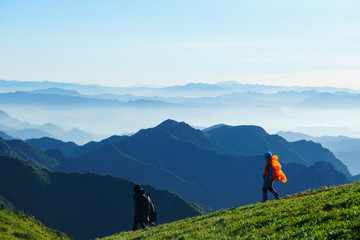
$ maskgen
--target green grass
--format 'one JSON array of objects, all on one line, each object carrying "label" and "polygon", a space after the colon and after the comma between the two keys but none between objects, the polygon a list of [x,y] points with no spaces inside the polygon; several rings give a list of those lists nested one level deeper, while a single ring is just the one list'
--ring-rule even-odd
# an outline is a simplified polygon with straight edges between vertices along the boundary
[{"label": "green grass", "polygon": [[59,231],[50,229],[46,227],[40,222],[35,219],[31,216],[25,214],[19,211],[14,212],[5,210],[0,212],[0,239],[3,240],[21,239],[32,240],[38,240],[45,239],[43,240],[56,239],[71,239],[65,234]]},{"label": "green grass", "polygon": [[270,201],[266,203],[258,203],[242,207],[219,211],[197,217],[186,219],[171,223],[133,232],[124,232],[108,237],[102,238],[107,240],[134,239],[251,239],[360,239],[360,182],[356,182],[351,184],[313,190],[285,197],[279,201]]}]

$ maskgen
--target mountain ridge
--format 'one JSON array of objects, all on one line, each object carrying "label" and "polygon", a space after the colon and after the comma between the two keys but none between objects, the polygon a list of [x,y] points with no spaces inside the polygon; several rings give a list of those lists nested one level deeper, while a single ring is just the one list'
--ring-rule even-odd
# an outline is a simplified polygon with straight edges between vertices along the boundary
[{"label": "mountain ridge", "polygon": [[[59,152],[46,152],[52,157],[58,158],[59,165],[51,169],[69,172],[85,172],[89,171],[101,174],[110,174],[118,177],[127,178],[137,182],[150,182],[154,187],[167,188],[185,199],[215,209],[226,208],[255,202],[259,199],[258,186],[261,186],[261,178],[264,167],[264,160],[262,154],[270,149],[280,157],[280,161],[289,180],[287,184],[279,186],[283,193],[291,193],[315,186],[325,186],[330,182],[335,185],[349,182],[347,176],[333,167],[334,156],[327,150],[316,144],[304,142],[290,144],[284,139],[276,135],[270,135],[260,127],[249,126],[235,127],[235,129],[241,130],[229,138],[227,131],[234,128],[227,126],[205,132],[195,129],[186,124],[167,119],[154,128],[144,129],[129,137],[111,137],[100,142],[90,142],[81,156],[64,158]],[[234,148],[219,141],[214,141],[209,145],[208,133],[217,130],[226,130],[224,137],[229,139],[235,144]],[[299,186],[297,182],[291,180],[298,178],[300,172],[311,180],[303,180]],[[238,188],[248,193],[244,196],[242,191],[230,195],[226,193]],[[83,146],[72,145],[68,151],[79,151]],[[315,176],[311,176],[312,169],[324,169]],[[329,165],[325,165],[314,164],[318,161],[324,161]],[[304,167],[292,164],[292,162],[301,163]],[[334,180],[326,173],[330,172],[334,175]],[[157,175],[161,176],[162,181],[155,180]],[[298,157],[291,162],[286,159]],[[239,143],[243,149],[237,149]],[[247,155],[244,149],[250,151]],[[132,171],[125,171],[128,167]],[[212,192],[219,192],[214,196]],[[214,148],[208,148],[211,144]],[[47,151],[50,151],[50,144]]]},{"label": "mountain ridge", "polygon": [[302,139],[309,140],[319,143],[325,148],[329,149],[334,155],[348,166],[351,174],[356,175],[360,174],[360,167],[358,157],[360,154],[360,138],[352,138],[343,136],[339,136],[335,137],[333,136],[313,137],[309,135],[304,134],[295,132],[279,132],[278,134],[282,136],[290,141],[298,141]]},{"label": "mountain ridge", "polygon": [[[278,135],[269,135],[263,128],[256,126],[228,126],[224,125],[207,131],[206,132],[210,139],[234,153],[245,155],[253,155],[260,152],[265,152],[270,150],[281,157],[282,161],[286,163],[297,162],[308,166],[317,161],[329,161],[341,172],[345,174],[349,177],[352,177],[346,166],[340,161],[328,150],[323,148],[320,144],[308,141],[287,142],[285,139]],[[314,157],[312,153],[318,154]],[[315,149],[312,151],[309,149]]]},{"label": "mountain ridge", "polygon": [[[53,172],[35,167],[28,162],[13,158],[0,155],[0,195],[12,202],[16,208],[34,216],[49,227],[60,230],[78,239],[89,239],[108,235],[120,231],[131,229],[133,217],[133,203],[132,199],[134,182],[109,176],[86,173],[82,174],[76,173]],[[158,190],[149,185],[143,185],[144,189],[152,194],[152,197],[156,202],[159,213],[158,223],[170,222],[186,217],[199,215],[206,211],[200,207],[190,203],[166,190]]]}]

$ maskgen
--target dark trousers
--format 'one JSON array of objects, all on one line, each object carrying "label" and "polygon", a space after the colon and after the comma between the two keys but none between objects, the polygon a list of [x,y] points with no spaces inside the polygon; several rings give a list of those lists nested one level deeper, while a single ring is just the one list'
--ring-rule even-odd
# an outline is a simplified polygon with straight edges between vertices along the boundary
[{"label": "dark trousers", "polygon": [[267,194],[267,190],[268,190],[274,195],[276,199],[279,199],[279,195],[275,190],[274,188],[273,190],[273,180],[271,180],[268,178],[264,178],[264,182],[262,190],[263,192],[263,200],[264,202],[267,201],[268,197]]},{"label": "dark trousers", "polygon": [[138,225],[139,223],[141,227],[143,230],[146,226],[145,227],[145,222],[142,220],[144,219],[139,216],[134,216],[133,225],[132,231],[133,229],[133,231],[137,230]]}]

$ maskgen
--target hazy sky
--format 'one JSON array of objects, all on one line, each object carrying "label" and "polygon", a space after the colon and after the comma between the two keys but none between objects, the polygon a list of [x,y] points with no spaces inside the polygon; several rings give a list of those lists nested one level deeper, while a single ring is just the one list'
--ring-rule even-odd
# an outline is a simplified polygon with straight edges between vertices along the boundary
[{"label": "hazy sky", "polygon": [[193,82],[213,83],[221,81],[238,81],[244,83],[323,86],[328,85],[360,89],[360,0],[160,0],[63,0],[59,1],[45,0],[0,0],[0,79],[31,81],[52,81],[90,83],[118,86],[145,85],[172,85]]}]

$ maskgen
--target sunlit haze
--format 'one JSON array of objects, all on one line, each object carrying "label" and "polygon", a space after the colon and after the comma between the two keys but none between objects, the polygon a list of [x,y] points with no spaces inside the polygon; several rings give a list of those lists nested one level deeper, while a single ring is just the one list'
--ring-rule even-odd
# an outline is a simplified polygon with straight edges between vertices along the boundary
[{"label": "sunlit haze", "polygon": [[312,1],[308,0],[296,1],[272,0],[239,1],[235,0],[147,1],[117,1],[113,0],[99,1],[58,1],[36,0],[32,1],[10,0],[0,0],[0,79],[28,81],[46,81],[98,84],[113,86],[132,86],[136,85],[157,86],[182,85],[191,82],[214,83],[222,81],[237,81],[243,83],[274,85],[331,86],[360,89],[360,2],[356,0],[324,0]]},{"label": "sunlit haze", "polygon": [[[69,101],[70,105],[47,105],[48,98],[25,108],[22,104],[31,104],[26,96],[21,104],[11,102],[5,92],[16,91],[20,89],[0,90],[5,94],[0,106],[1,110],[22,121],[40,125],[50,122],[68,130],[75,127],[97,136],[97,140],[114,134],[133,133],[143,128],[153,127],[169,118],[189,123],[193,126],[206,127],[221,123],[233,125],[259,125],[271,133],[283,130],[300,131],[314,136],[333,135],[360,136],[359,117],[356,102],[358,97],[350,95],[322,95],[316,96],[311,93],[290,93],[286,95],[231,95],[235,90],[228,86],[232,83],[272,86],[290,86],[337,87],[329,92],[356,89],[351,93],[360,93],[360,2],[353,0],[284,1],[272,0],[239,1],[235,0],[147,1],[117,1],[113,0],[95,1],[0,0],[0,79],[7,81],[72,83],[120,87],[137,86],[183,86],[190,83],[228,83],[227,90],[206,92],[198,87],[187,92],[174,90],[158,92],[150,91],[125,92],[96,89],[92,93],[81,88],[70,88],[85,98],[89,96],[117,101],[116,107],[107,101],[92,108],[91,101],[79,106],[65,98],[61,101]],[[261,89],[250,88],[246,91],[270,93]],[[27,91],[47,88],[43,85],[36,88],[21,89]],[[144,98],[150,102],[130,102]],[[280,92],[280,88],[273,88],[272,93]],[[109,93],[118,95],[106,96],[96,95]],[[156,100],[166,107],[158,107]]]}]

